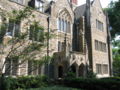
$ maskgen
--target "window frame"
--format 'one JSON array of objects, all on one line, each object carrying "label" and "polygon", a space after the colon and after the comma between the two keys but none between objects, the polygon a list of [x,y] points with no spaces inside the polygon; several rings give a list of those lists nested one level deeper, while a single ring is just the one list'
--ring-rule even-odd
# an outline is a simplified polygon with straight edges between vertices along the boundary
[{"label": "window frame", "polygon": [[100,64],[96,64],[96,73],[98,74],[102,74],[102,65]]},{"label": "window frame", "polygon": [[96,20],[96,26],[97,30],[102,31],[104,31],[104,26],[103,22],[102,22],[97,19]]},{"label": "window frame", "polygon": [[95,44],[95,50],[97,51],[106,52],[107,51],[106,44],[106,43],[96,40],[95,41],[94,46]]},{"label": "window frame", "polygon": [[[21,26],[21,22],[17,22],[10,20],[9,21],[6,33],[6,35],[14,37],[17,37],[20,33]],[[12,25],[12,26],[11,27],[11,25]]]},{"label": "window frame", "polygon": [[[34,26],[31,25],[30,27],[29,34],[29,40],[35,41],[38,42],[42,42],[43,39],[44,41],[44,30],[40,29],[36,31],[34,30],[36,30]],[[40,35],[43,35],[42,39],[40,39]]]},{"label": "window frame", "polygon": [[43,1],[39,0],[35,0],[35,7],[38,11],[43,12],[44,12],[44,6]]},{"label": "window frame", "polygon": [[108,74],[108,65],[107,64],[103,64],[103,69],[102,67],[103,71],[103,74]]}]

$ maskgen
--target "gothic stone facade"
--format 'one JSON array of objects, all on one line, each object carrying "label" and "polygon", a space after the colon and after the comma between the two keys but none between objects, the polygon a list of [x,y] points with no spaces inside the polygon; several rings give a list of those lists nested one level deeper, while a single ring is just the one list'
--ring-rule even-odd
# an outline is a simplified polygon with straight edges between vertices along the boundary
[{"label": "gothic stone facade", "polygon": [[[29,5],[30,6],[38,9],[34,11],[35,19],[40,22],[41,25],[47,30],[49,25],[50,26],[51,31],[52,29],[57,36],[58,37],[52,38],[49,42],[49,54],[50,56],[55,55],[55,57],[53,61],[48,64],[50,65],[43,65],[35,71],[31,72],[33,73],[28,73],[29,62],[26,61],[26,62],[18,67],[17,71],[14,75],[19,76],[32,74],[30,75],[47,75],[52,78],[61,78],[65,76],[67,72],[74,72],[76,75],[76,77],[81,76],[86,76],[88,72],[90,70],[97,74],[98,77],[107,77],[111,76],[111,66],[112,60],[111,55],[110,44],[108,40],[110,36],[109,34],[107,17],[103,11],[99,0],[95,0],[92,2],[88,2],[90,0],[87,0],[87,3],[87,4],[80,6],[75,8],[75,4],[77,3],[77,0],[56,0],[52,1],[42,0],[0,0],[0,10],[6,12],[10,12],[15,9],[17,10],[22,9]],[[1,55],[2,58],[0,62],[1,66],[5,60],[5,54]],[[23,27],[25,21],[21,21],[21,27]],[[47,51],[43,52],[41,53],[45,55],[46,55]],[[21,32],[24,32],[24,29],[21,28]],[[0,16],[1,21],[2,23],[2,16]],[[13,73],[11,72],[8,74],[13,75]],[[5,69],[1,72],[5,73]],[[48,22],[48,18],[50,19],[49,24]],[[50,31],[50,34],[54,32]],[[8,37],[7,35],[6,38]]]}]

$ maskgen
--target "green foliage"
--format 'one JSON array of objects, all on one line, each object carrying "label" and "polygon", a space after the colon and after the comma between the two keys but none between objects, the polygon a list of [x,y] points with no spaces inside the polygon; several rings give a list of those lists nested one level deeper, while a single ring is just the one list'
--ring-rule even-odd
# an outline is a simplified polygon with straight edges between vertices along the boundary
[{"label": "green foliage", "polygon": [[[110,5],[108,6],[110,7],[105,10],[108,12],[109,22],[110,20],[111,31],[111,35],[113,40],[112,45],[113,43],[113,51],[112,49],[113,53],[113,61],[114,59],[113,64],[113,74],[116,76],[120,76],[119,72],[120,74],[120,65],[119,67],[120,63],[120,41],[116,41],[114,40],[115,36],[115,35],[119,35],[120,33],[120,0],[119,0],[115,2],[111,1]],[[118,48],[115,48],[116,47]]]},{"label": "green foliage", "polygon": [[1,26],[0,24],[0,45],[3,41],[3,39],[5,35],[7,27],[6,28],[6,24],[2,24]]},{"label": "green foliage", "polygon": [[47,86],[47,77],[43,76],[37,76],[33,77],[31,76],[28,76],[24,77],[20,77],[16,78],[8,77],[0,78],[1,82],[0,83],[0,90],[14,90],[22,88],[22,89],[35,88],[39,88],[45,86]]},{"label": "green foliage", "polygon": [[111,33],[112,37],[116,36],[115,35],[115,34],[119,34],[120,32],[119,25],[120,27],[120,20],[119,22],[120,18],[120,0],[115,2],[112,1],[109,6],[110,7],[105,10],[109,13],[108,14],[110,23],[110,26],[112,27],[111,30],[112,28]]},{"label": "green foliage", "polygon": [[[1,44],[3,47],[3,51],[5,51],[4,49],[9,46],[9,49],[8,47],[5,63],[3,65],[7,62],[8,59],[13,60],[21,60],[21,62],[18,62],[17,66],[18,65],[22,64],[26,61],[30,61],[29,60],[33,61],[37,59],[39,61],[35,61],[35,64],[40,64],[47,63],[49,59],[50,60],[51,57],[42,56],[39,58],[37,58],[38,54],[40,57],[40,54],[45,47],[46,47],[47,39],[51,39],[48,37],[48,33],[44,31],[44,26],[43,28],[40,24],[40,21],[37,21],[34,19],[35,17],[32,12],[34,11],[29,7],[25,7],[24,9],[17,10],[13,10],[13,11],[9,13],[7,11],[7,14],[5,18],[9,18],[9,22],[5,21],[7,22],[2,23],[1,27],[0,28],[0,40]],[[12,33],[12,29],[18,33],[20,34],[16,35],[18,36],[14,35],[10,38],[7,37],[9,41],[6,40],[5,44],[3,43],[3,39],[5,36],[6,32],[9,28],[10,25],[10,30]],[[19,29],[20,25],[16,25],[19,24],[23,21],[24,21],[23,25],[22,26],[23,32],[21,33],[17,30],[15,29]],[[2,70],[3,68],[4,66],[2,66]],[[33,19],[30,18],[32,17]],[[30,25],[30,30],[29,28]],[[8,70],[10,70],[9,68]]]},{"label": "green foliage", "polygon": [[120,76],[120,56],[116,57],[116,58],[113,62],[113,72],[114,76]]},{"label": "green foliage", "polygon": [[[113,46],[114,48],[112,49],[113,53],[113,75],[116,76],[120,76],[120,42],[118,41],[113,41]],[[115,47],[116,47],[117,48],[115,48]]]},{"label": "green foliage", "polygon": [[[60,86],[50,86],[48,87],[43,87],[36,89],[27,89],[30,90],[78,90],[78,89],[66,87]],[[79,90],[81,90],[80,88]]]},{"label": "green foliage", "polygon": [[32,25],[30,27],[30,39],[34,41],[43,42],[45,37],[45,33],[44,35],[45,31],[44,33],[44,28],[38,24],[40,23],[38,22],[34,21]]},{"label": "green foliage", "polygon": [[10,19],[14,22],[19,22],[29,17],[32,13],[32,8],[28,7],[25,8],[25,9],[17,11],[18,10],[13,10],[11,14],[10,15]]},{"label": "green foliage", "polygon": [[120,79],[116,78],[116,79],[111,78],[97,79],[93,78],[95,79],[91,78],[74,78],[70,79],[65,79],[64,84],[65,86],[75,88],[80,88],[84,90],[118,90],[119,88],[120,83]]},{"label": "green foliage", "polygon": [[69,78],[67,79],[71,78],[75,78],[76,76],[76,74],[72,72],[68,72],[65,77],[65,78]]},{"label": "green foliage", "polygon": [[85,77],[90,78],[96,78],[96,73],[92,72],[93,71],[88,71],[87,76]]},{"label": "green foliage", "polygon": [[9,90],[10,86],[10,82],[9,84],[10,81],[3,76],[0,76],[0,90]]}]

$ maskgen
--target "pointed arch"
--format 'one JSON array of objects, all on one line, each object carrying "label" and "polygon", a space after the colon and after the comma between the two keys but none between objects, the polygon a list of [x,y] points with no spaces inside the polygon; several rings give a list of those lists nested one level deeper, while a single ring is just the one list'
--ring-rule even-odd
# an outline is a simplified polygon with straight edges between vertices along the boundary
[{"label": "pointed arch", "polygon": [[79,67],[79,76],[81,77],[82,76],[83,77],[85,73],[85,65],[82,63]]},{"label": "pointed arch", "polygon": [[69,12],[66,8],[59,10],[58,14],[57,15],[57,19],[59,17],[64,18],[61,16],[65,16],[64,15],[68,17],[71,22],[72,22],[72,17]]},{"label": "pointed arch", "polygon": [[57,17],[57,25],[58,31],[66,32],[67,33],[71,33],[72,29],[72,21],[73,23],[72,17],[69,12],[65,7],[64,9],[62,9],[58,12]]}]

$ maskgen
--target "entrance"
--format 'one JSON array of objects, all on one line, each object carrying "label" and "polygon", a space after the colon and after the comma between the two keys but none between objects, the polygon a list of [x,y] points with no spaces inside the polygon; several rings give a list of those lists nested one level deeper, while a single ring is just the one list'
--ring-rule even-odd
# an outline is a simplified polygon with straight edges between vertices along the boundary
[{"label": "entrance", "polygon": [[85,68],[84,64],[81,64],[79,67],[79,76],[84,76],[84,71],[85,73],[84,69],[85,71],[84,67]]},{"label": "entrance", "polygon": [[71,71],[76,74],[76,66],[73,64],[71,67]]},{"label": "entrance", "polygon": [[58,77],[61,78],[63,77],[63,68],[64,67],[60,66],[58,68]]}]

